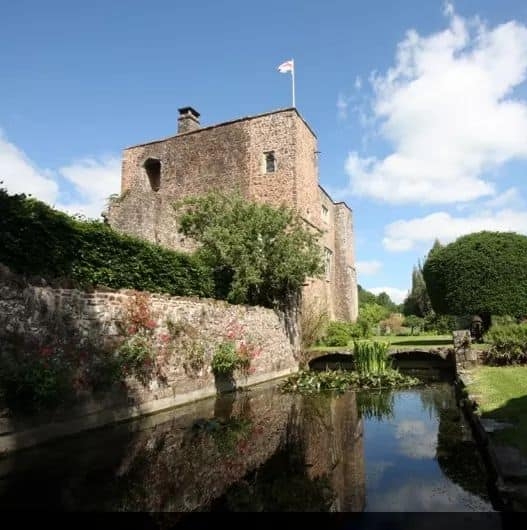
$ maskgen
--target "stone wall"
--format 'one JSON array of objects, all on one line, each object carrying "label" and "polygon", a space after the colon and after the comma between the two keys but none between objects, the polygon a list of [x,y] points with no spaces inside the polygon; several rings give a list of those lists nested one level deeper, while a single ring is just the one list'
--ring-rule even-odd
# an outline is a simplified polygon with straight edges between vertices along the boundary
[{"label": "stone wall", "polygon": [[[108,409],[122,408],[121,412],[103,415],[105,419],[89,421],[91,426],[159,410],[214,394],[218,391],[252,384],[290,373],[298,369],[297,357],[299,345],[296,318],[263,307],[237,306],[214,300],[142,294],[147,297],[156,345],[171,340],[163,353],[163,374],[144,385],[131,376],[126,382],[126,388],[96,398],[91,395],[81,395],[78,405],[47,418],[54,421],[64,421],[101,413]],[[57,289],[49,287],[24,286],[5,279],[0,278],[0,341],[17,337],[21,342],[43,346],[66,343],[79,347],[73,351],[108,350],[117,348],[132,330],[126,328],[126,312],[138,295],[135,291],[123,290],[118,291],[100,290],[89,293],[73,289]],[[215,377],[211,370],[211,361],[219,343],[233,340],[237,346],[245,345],[255,356],[247,373],[235,373],[233,379],[225,380]],[[11,422],[4,419],[0,423],[0,433],[36,427],[34,423]],[[18,445],[27,443],[19,440]]]}]

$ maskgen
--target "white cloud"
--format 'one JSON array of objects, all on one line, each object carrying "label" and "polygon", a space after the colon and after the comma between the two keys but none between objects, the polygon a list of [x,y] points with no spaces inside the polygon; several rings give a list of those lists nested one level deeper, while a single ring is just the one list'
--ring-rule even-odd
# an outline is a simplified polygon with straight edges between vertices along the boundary
[{"label": "white cloud", "polygon": [[83,198],[79,204],[62,205],[61,208],[73,213],[82,213],[89,217],[98,217],[104,208],[106,200],[110,194],[120,191],[120,180],[121,164],[120,160],[114,157],[109,157],[101,161],[90,159],[81,160],[69,166],[60,168],[60,173],[69,181],[74,185],[78,193]]},{"label": "white cloud", "polygon": [[[120,190],[120,161],[114,157],[108,157],[102,160],[88,159],[82,160],[61,168],[56,172],[39,169],[26,155],[21,149],[9,141],[0,131],[0,180],[5,188],[11,193],[23,193],[30,194],[36,198],[70,213],[79,213],[92,218],[97,218],[105,207],[106,197]],[[73,186],[68,190],[62,188],[59,184],[59,174]],[[67,201],[62,197],[79,197]]]},{"label": "white cloud", "polygon": [[513,187],[506,190],[500,194],[493,198],[485,202],[485,207],[490,208],[521,208],[524,206],[524,202],[518,189]]},{"label": "white cloud", "polygon": [[59,188],[57,184],[49,175],[46,171],[39,170],[19,148],[8,141],[0,129],[0,181],[3,181],[3,186],[12,193],[22,193],[31,194],[40,199],[47,202],[53,202],[58,194]]},{"label": "white cloud", "polygon": [[359,91],[362,87],[362,80],[360,76],[357,76],[355,79],[354,86],[357,91]]},{"label": "white cloud", "polygon": [[337,104],[337,115],[338,119],[343,120],[347,119],[349,102],[346,98],[342,93],[338,93]]},{"label": "white cloud", "polygon": [[437,430],[429,426],[420,420],[403,420],[397,426],[395,436],[399,441],[399,449],[401,453],[410,458],[419,459],[430,459],[434,457],[436,453],[437,439]]},{"label": "white cloud", "polygon": [[414,30],[408,31],[404,40],[399,43],[394,66],[381,75],[373,74],[370,78],[374,94],[372,110],[380,136],[392,146],[393,151],[383,158],[364,157],[355,152],[349,154],[346,165],[350,180],[349,192],[393,203],[451,203],[467,201],[495,194],[495,187],[486,174],[511,159],[527,157],[527,103],[513,96],[513,90],[525,81],[527,73],[527,27],[515,20],[489,29],[477,19],[467,20],[455,14],[452,4],[447,3],[443,9],[450,22],[446,30],[422,37]]},{"label": "white cloud", "polygon": [[[445,476],[430,477],[423,474],[408,475],[405,469],[401,467],[392,472],[395,476],[391,484],[387,484],[378,490],[369,491],[368,502],[368,511],[373,512],[377,511],[394,512],[482,512],[491,510],[489,503],[474,494],[467,491]],[[404,518],[404,528],[419,530],[424,526],[421,518]],[[444,519],[440,518],[435,521],[433,517],[428,519],[426,527],[433,529],[444,527]],[[499,526],[499,517],[485,519],[485,528],[489,528],[494,525]],[[469,526],[475,520],[471,517],[463,518],[463,527]]]},{"label": "white cloud", "polygon": [[369,261],[360,261],[356,262],[356,269],[359,275],[375,275],[382,267],[382,262],[375,260],[371,260]]},{"label": "white cloud", "polygon": [[408,290],[391,287],[376,287],[372,288],[368,288],[367,290],[377,295],[383,292],[387,293],[392,301],[397,304],[402,303],[408,294]]},{"label": "white cloud", "polygon": [[436,238],[443,243],[448,243],[463,235],[484,230],[493,231],[510,231],[527,234],[527,211],[515,211],[511,209],[504,209],[496,212],[485,211],[466,217],[454,217],[446,212],[437,212],[424,217],[407,220],[398,220],[386,226],[383,244],[386,249],[392,251],[404,251],[412,249],[418,243],[431,245]]}]

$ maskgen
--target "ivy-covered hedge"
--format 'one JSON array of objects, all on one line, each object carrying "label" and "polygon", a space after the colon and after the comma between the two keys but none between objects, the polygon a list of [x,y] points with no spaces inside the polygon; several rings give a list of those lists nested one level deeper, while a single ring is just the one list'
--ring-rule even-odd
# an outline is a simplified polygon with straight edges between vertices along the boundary
[{"label": "ivy-covered hedge", "polygon": [[96,221],[82,221],[55,210],[43,203],[22,194],[10,195],[0,188],[0,262],[16,272],[30,276],[38,276],[49,281],[66,280],[81,288],[104,286],[112,288],[126,288],[184,296],[213,296],[214,284],[211,270],[194,255],[171,251],[129,236],[119,234],[103,223]]}]

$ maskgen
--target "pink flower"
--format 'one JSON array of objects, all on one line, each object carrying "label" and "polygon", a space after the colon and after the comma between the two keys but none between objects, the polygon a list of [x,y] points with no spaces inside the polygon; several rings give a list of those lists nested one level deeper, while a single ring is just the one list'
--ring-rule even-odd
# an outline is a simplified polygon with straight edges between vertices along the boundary
[{"label": "pink flower", "polygon": [[150,319],[145,323],[145,327],[147,327],[149,329],[155,329],[157,327],[157,323],[154,320]]}]

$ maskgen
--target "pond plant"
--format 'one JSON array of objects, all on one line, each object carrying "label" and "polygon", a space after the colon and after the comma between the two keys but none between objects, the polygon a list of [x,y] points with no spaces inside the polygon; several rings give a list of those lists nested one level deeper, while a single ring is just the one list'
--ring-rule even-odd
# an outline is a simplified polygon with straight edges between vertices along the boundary
[{"label": "pond plant", "polygon": [[285,392],[296,392],[304,394],[333,391],[341,394],[349,389],[370,389],[393,388],[414,386],[420,383],[418,379],[401,373],[396,369],[392,367],[389,352],[389,344],[385,342],[367,341],[355,341],[353,360],[355,369],[351,371],[335,370],[318,371],[304,370],[290,376],[281,384],[281,390]]}]

